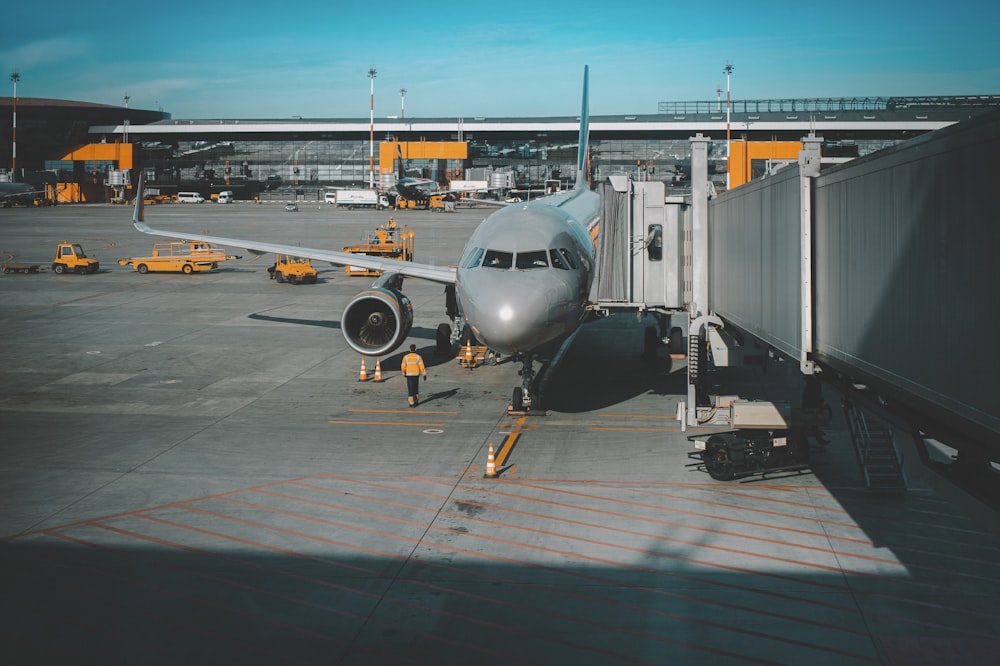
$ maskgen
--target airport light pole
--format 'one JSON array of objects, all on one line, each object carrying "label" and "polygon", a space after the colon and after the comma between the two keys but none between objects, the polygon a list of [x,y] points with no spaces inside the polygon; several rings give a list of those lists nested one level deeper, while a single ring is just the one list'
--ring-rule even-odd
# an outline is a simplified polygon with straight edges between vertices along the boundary
[{"label": "airport light pole", "polygon": [[129,126],[128,111],[128,105],[130,97],[127,93],[124,97],[125,113],[125,117],[123,127],[123,143],[126,144],[129,142],[128,133]]},{"label": "airport light pole", "polygon": [[401,100],[401,118],[405,120],[405,95],[408,91],[404,88],[400,88]]},{"label": "airport light pole", "polygon": [[726,129],[726,186],[727,192],[730,188],[730,156],[731,146],[730,123],[731,103],[730,82],[731,74],[734,68],[728,61],[723,71],[726,75],[727,85]]},{"label": "airport light pole", "polygon": [[16,120],[17,112],[17,84],[20,79],[19,73],[15,70],[11,73],[10,78],[13,83],[13,115],[12,138],[12,151],[11,182],[15,178],[16,170],[16,132],[17,124]]},{"label": "airport light pole", "polygon": [[369,189],[374,190],[374,100],[374,80],[377,74],[375,66],[371,64],[368,74],[370,78],[370,152],[369,175]]}]

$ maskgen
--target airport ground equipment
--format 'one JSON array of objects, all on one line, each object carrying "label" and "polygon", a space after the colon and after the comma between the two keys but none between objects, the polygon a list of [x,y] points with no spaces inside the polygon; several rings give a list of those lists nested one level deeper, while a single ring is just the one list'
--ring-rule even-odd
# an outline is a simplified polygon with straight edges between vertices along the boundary
[{"label": "airport ground equipment", "polygon": [[3,263],[0,267],[5,274],[16,273],[35,273],[40,272],[40,264],[36,263],[14,262],[12,261]]},{"label": "airport ground equipment", "polygon": [[493,352],[486,346],[472,344],[472,340],[468,340],[461,347],[457,358],[461,367],[471,369],[487,364],[494,365],[498,363],[498,355]]},{"label": "airport ground equipment", "polygon": [[389,201],[387,196],[375,190],[367,189],[363,190],[345,189],[338,189],[333,192],[326,193],[326,201],[339,207],[343,207],[350,210],[370,208],[371,209],[383,209],[389,207]]},{"label": "airport ground equipment", "polygon": [[317,270],[313,268],[309,259],[304,259],[282,254],[277,254],[275,264],[267,269],[270,277],[280,283],[303,284],[315,284],[317,280]]},{"label": "airport ground equipment", "polygon": [[56,254],[52,267],[53,272],[60,274],[71,272],[82,274],[96,273],[99,269],[99,260],[87,257],[80,244],[65,241],[57,245]]},{"label": "airport ground equipment", "polygon": [[150,256],[117,260],[120,266],[132,266],[138,273],[157,272],[181,272],[185,274],[208,271],[218,268],[220,262],[241,258],[235,255],[227,255],[224,250],[199,240],[177,242],[155,243]]},{"label": "airport ground equipment", "polygon": [[740,400],[729,397],[718,397],[712,413],[735,429],[731,431],[694,435],[687,438],[694,443],[695,451],[689,452],[688,457],[700,461],[692,464],[705,469],[713,479],[724,481],[752,477],[761,477],[781,473],[802,473],[809,469],[810,446],[808,437],[817,435],[819,427],[829,421],[829,412],[821,409],[792,410],[786,403]]},{"label": "airport ground equipment", "polygon": [[451,194],[445,194],[441,195],[432,195],[422,200],[409,200],[401,197],[397,197],[395,207],[401,209],[421,209],[430,210],[434,212],[454,212],[456,207],[457,199],[455,195]]},{"label": "airport ground equipment", "polygon": [[[367,232],[364,242],[358,245],[342,247],[345,253],[357,253],[404,261],[413,261],[414,232],[406,229],[399,230],[391,216],[389,222],[385,225],[378,227],[373,231]],[[382,272],[350,265],[345,267],[345,271],[348,275],[357,276],[379,276]]]}]

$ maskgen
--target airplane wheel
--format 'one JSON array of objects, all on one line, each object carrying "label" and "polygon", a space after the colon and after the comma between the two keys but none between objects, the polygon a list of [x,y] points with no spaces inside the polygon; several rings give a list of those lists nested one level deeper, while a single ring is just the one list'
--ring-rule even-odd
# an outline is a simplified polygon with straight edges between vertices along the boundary
[{"label": "airplane wheel", "polygon": [[451,337],[451,328],[448,324],[442,323],[437,327],[436,336],[436,342],[435,353],[440,356],[445,356],[449,355],[452,349]]},{"label": "airplane wheel", "polygon": [[648,358],[655,356],[659,343],[656,328],[651,326],[649,326],[644,329],[644,341],[643,356]]},{"label": "airplane wheel", "polygon": [[683,333],[681,327],[674,327],[670,329],[669,338],[669,352],[672,354],[684,354],[683,343]]},{"label": "airplane wheel", "polygon": [[513,389],[512,406],[512,410],[519,412],[524,410],[523,389],[522,387],[516,387]]}]

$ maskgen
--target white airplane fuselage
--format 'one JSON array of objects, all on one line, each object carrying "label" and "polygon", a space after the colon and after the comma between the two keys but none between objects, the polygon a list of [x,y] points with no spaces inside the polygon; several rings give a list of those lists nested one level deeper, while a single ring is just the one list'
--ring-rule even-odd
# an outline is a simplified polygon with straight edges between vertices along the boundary
[{"label": "white airplane fuselage", "polygon": [[[598,218],[599,195],[587,189],[578,189],[523,204],[506,207],[490,215],[477,229],[469,240],[457,269],[456,294],[461,312],[479,340],[493,350],[507,354],[523,353],[527,354],[565,338],[581,324],[586,315],[586,304],[593,276],[594,258],[590,228]],[[509,264],[490,265],[489,259],[507,253],[512,257]]]}]

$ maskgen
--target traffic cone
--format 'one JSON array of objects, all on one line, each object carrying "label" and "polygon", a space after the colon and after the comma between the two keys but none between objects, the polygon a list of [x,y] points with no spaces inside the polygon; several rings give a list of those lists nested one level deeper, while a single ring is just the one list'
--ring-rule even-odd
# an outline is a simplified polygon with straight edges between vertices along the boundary
[{"label": "traffic cone", "polygon": [[471,340],[467,340],[466,351],[465,355],[466,363],[466,367],[475,367],[476,362],[472,351]]},{"label": "traffic cone", "polygon": [[368,379],[366,367],[364,358],[362,358],[359,376],[359,381],[367,381]]},{"label": "traffic cone", "polygon": [[380,364],[380,359],[376,358],[376,364],[374,372],[373,380],[376,382],[381,382],[382,380]]},{"label": "traffic cone", "polygon": [[484,478],[497,478],[493,444],[490,441]]}]

